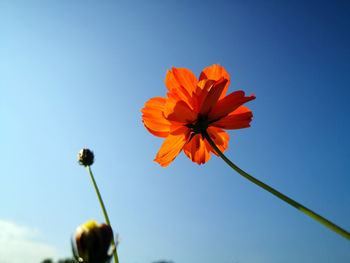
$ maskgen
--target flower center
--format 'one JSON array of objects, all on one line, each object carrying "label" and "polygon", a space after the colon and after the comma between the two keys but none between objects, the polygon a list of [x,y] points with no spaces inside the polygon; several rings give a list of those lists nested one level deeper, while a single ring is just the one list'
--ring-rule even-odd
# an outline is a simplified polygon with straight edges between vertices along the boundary
[{"label": "flower center", "polygon": [[209,127],[208,117],[207,116],[203,116],[200,114],[199,113],[196,121],[193,125],[192,123],[184,125],[189,128],[190,128],[191,134],[191,139],[194,135],[198,134],[200,134],[204,131]]}]

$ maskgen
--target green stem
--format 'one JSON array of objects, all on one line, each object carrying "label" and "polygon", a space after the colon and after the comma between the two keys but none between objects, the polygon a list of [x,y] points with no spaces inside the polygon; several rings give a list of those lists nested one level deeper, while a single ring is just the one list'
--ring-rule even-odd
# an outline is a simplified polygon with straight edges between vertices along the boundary
[{"label": "green stem", "polygon": [[[102,198],[95,180],[91,170],[90,166],[87,166],[88,168],[89,173],[93,184],[97,195],[103,212],[107,225],[111,227],[111,226],[108,215],[103,202]],[[114,236],[112,236],[112,244],[115,248],[113,254],[115,263],[119,263],[116,246],[114,239]]]},{"label": "green stem", "polygon": [[255,178],[242,170],[228,159],[219,149],[212,140],[205,130],[202,135],[209,143],[214,149],[221,158],[232,168],[242,176],[257,185],[261,187],[282,200],[309,216],[340,235],[349,240],[350,240],[350,233],[333,223],[321,216],[299,203],[290,198],[271,187]]}]

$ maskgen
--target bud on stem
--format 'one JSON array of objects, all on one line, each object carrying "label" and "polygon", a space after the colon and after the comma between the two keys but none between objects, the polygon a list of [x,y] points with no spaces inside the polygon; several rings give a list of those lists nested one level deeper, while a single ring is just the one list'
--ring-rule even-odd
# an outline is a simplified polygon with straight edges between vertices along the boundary
[{"label": "bud on stem", "polygon": [[94,263],[105,263],[109,262],[113,254],[114,247],[112,248],[112,252],[108,253],[111,245],[113,234],[111,227],[105,224],[98,224],[95,220],[91,220],[77,228],[76,233],[75,239],[76,243],[76,250],[73,249],[74,254],[79,262]]}]

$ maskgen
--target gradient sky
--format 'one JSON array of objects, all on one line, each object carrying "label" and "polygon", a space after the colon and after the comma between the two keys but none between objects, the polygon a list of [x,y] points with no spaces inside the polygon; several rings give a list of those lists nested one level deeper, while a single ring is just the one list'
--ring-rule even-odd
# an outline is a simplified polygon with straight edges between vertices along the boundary
[{"label": "gradient sky", "polygon": [[[147,263],[160,259],[172,260],[176,263],[310,263],[350,263],[350,242],[236,174],[220,159],[214,155],[206,165],[198,166],[181,153],[169,167],[163,169],[153,160],[163,140],[148,133],[142,124],[140,110],[149,98],[165,95],[164,79],[168,68],[175,67],[189,68],[197,77],[205,67],[218,63],[226,68],[231,78],[229,92],[244,90],[248,95],[255,93],[257,99],[247,104],[254,114],[252,128],[231,131],[227,156],[244,170],[350,231],[350,104],[350,1],[159,1],[0,1],[0,159],[1,167],[0,226],[24,229],[38,233],[17,242],[32,242],[44,257],[67,257],[71,255],[69,239],[77,226],[92,218],[105,221],[86,170],[77,163],[76,155],[82,147],[94,150],[96,160],[92,168],[106,204],[114,230],[120,234],[119,258],[121,263]],[[22,249],[23,259],[11,262],[0,249],[0,263],[39,262],[26,254]],[[4,251],[14,250],[13,235],[0,233]]]}]

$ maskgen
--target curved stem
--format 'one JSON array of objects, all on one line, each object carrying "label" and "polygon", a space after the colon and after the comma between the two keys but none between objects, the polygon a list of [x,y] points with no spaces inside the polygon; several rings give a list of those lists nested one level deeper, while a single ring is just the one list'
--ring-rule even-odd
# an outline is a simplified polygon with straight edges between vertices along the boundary
[{"label": "curved stem", "polygon": [[290,198],[278,191],[257,179],[247,173],[241,169],[229,160],[219,149],[212,140],[205,130],[202,135],[209,143],[221,158],[232,168],[242,176],[257,185],[279,198],[297,209],[314,219],[335,232],[347,239],[350,240],[350,233],[333,223],[316,213],[299,203]]},{"label": "curved stem", "polygon": [[[87,166],[88,168],[89,173],[93,184],[97,195],[103,212],[107,225],[111,227],[111,226],[108,215],[103,202],[102,198],[95,180],[91,170],[90,166]],[[119,263],[116,246],[114,239],[114,237],[112,234],[112,244],[115,248],[113,254],[115,263]]]}]

